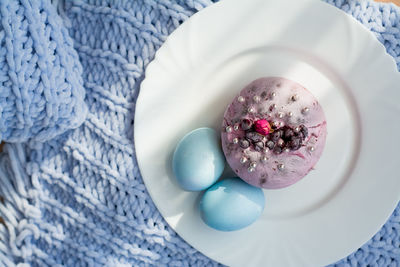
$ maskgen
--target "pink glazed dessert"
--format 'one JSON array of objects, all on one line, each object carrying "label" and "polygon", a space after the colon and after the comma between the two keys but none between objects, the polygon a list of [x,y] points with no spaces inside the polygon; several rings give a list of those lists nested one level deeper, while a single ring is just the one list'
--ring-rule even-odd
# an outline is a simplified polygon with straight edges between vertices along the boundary
[{"label": "pink glazed dessert", "polygon": [[324,113],[318,102],[310,92],[298,83],[281,77],[267,77],[255,80],[245,87],[227,108],[224,114],[221,137],[223,150],[228,163],[237,175],[249,184],[262,188],[277,189],[289,186],[297,182],[309,173],[320,158],[324,148],[327,132],[327,125]]}]

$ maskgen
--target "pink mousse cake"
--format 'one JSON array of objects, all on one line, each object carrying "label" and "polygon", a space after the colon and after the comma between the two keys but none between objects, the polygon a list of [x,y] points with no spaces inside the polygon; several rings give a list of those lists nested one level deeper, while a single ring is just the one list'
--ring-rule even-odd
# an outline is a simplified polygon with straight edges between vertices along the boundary
[{"label": "pink mousse cake", "polygon": [[227,161],[236,174],[249,184],[262,188],[275,189],[286,187],[295,183],[305,176],[311,171],[323,152],[327,133],[326,120],[322,108],[312,94],[300,84],[284,78],[276,77],[259,78],[246,86],[226,109],[222,126],[222,145]]}]

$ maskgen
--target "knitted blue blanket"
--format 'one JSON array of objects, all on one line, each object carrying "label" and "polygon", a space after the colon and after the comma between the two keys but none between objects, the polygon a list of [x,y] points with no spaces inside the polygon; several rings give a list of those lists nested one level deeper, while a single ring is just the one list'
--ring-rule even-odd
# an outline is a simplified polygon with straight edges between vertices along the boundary
[{"label": "knitted blue blanket", "polygon": [[[100,0],[80,1],[69,1],[61,8],[48,13],[39,7],[37,17],[60,16],[74,42],[74,48],[79,56],[88,112],[86,119],[80,127],[66,132],[43,143],[33,140],[21,144],[7,144],[0,158],[0,218],[0,266],[13,266],[17,264],[29,266],[214,266],[218,264],[195,250],[178,236],[166,223],[154,205],[144,186],[136,161],[133,138],[135,103],[146,66],[153,58],[156,52],[171,32],[194,13],[211,4],[212,0],[166,0],[104,1]],[[349,13],[374,33],[400,67],[400,9],[392,5],[352,0],[329,0],[328,2]],[[335,264],[339,266],[400,266],[400,205],[384,226],[372,239],[350,256]],[[20,0],[23,6],[36,1]]]}]

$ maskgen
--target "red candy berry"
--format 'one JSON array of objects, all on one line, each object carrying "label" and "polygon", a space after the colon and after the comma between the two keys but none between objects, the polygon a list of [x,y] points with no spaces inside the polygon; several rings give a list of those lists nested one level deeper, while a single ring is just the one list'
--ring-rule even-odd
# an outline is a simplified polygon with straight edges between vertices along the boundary
[{"label": "red candy berry", "polygon": [[267,120],[265,119],[261,119],[254,122],[255,131],[260,134],[264,135],[268,135],[271,131],[271,126]]}]

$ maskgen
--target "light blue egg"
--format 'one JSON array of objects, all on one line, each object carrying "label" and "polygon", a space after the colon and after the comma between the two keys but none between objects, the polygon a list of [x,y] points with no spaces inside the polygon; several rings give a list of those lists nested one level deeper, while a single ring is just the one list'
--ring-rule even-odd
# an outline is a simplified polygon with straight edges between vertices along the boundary
[{"label": "light blue egg", "polygon": [[225,165],[225,160],[220,143],[220,139],[217,134],[216,131],[210,128],[201,128],[194,130],[184,136],[177,146],[173,156],[173,171],[179,184],[184,190],[193,191],[200,191],[206,189],[216,182],[223,172]]},{"label": "light blue egg", "polygon": [[208,226],[221,231],[232,231],[241,229],[248,226],[257,220],[263,211],[265,203],[265,198],[262,189],[248,184],[239,178],[236,177],[223,180],[216,183],[205,192],[200,202],[200,213],[203,220]]}]

